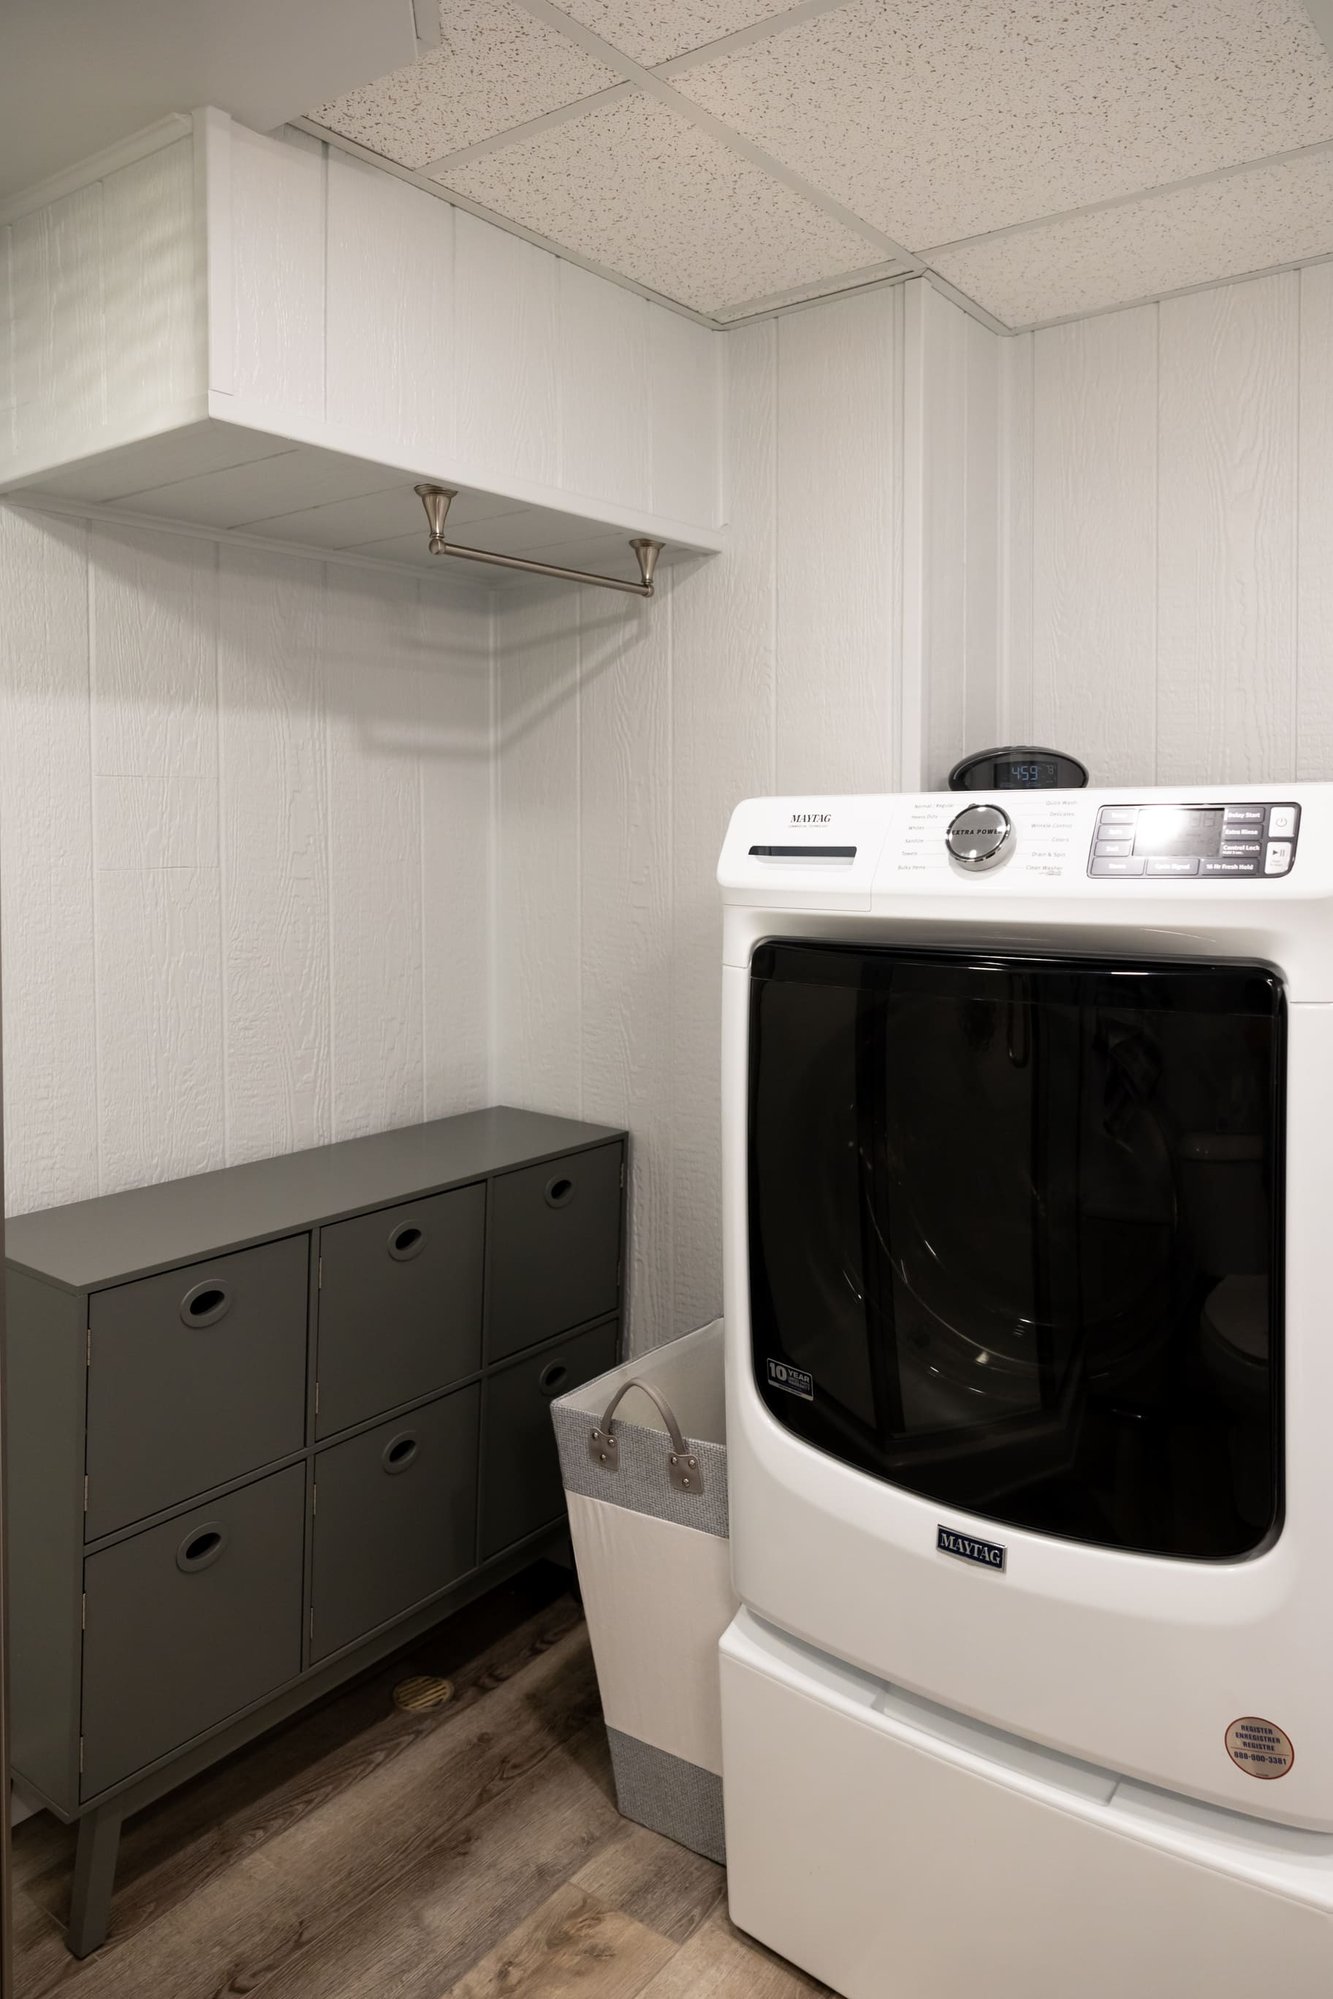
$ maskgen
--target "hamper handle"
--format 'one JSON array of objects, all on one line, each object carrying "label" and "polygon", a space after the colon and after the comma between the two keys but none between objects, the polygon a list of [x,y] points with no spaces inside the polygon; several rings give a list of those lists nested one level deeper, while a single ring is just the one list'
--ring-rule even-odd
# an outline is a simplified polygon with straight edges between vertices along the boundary
[{"label": "hamper handle", "polygon": [[671,1484],[677,1489],[690,1494],[702,1493],[705,1484],[696,1454],[691,1451],[672,1409],[660,1392],[647,1381],[631,1378],[619,1387],[608,1406],[600,1425],[591,1430],[588,1453],[593,1461],[611,1473],[619,1471],[619,1441],[612,1427],[615,1410],[630,1388],[638,1388],[651,1399],[665,1423],[670,1436],[667,1471]]}]

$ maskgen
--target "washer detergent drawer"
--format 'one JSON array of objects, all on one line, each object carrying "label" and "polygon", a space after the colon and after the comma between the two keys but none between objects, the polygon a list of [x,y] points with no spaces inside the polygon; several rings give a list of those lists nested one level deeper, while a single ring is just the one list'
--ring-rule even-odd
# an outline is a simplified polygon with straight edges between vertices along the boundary
[{"label": "washer detergent drawer", "polygon": [[315,1460],[316,1496],[313,1585],[312,1661],[325,1658],[445,1588],[475,1566],[479,1388],[474,1384],[319,1453]]},{"label": "washer detergent drawer", "polygon": [[485,1186],[480,1183],[323,1227],[320,1236],[321,1280],[319,1306],[317,1436],[322,1439],[388,1409],[428,1395],[475,1371],[480,1364]]},{"label": "washer detergent drawer", "polygon": [[497,1177],[492,1185],[488,1251],[489,1287],[487,1357],[492,1362],[619,1309],[623,1145],[618,1141]]},{"label": "washer detergent drawer", "polygon": [[1139,1787],[911,1699],[779,1635],[742,1610],[721,1640],[723,1767],[730,1912],[740,1927],[850,1999],[978,1999],[1177,1999],[1184,1992],[1234,1999],[1270,1992],[1288,1999],[1327,1999],[1333,1951],[1333,1838],[1291,1831]]},{"label": "washer detergent drawer", "polygon": [[90,1798],[294,1679],[301,1669],[301,1606],[306,1474],[297,1464],[210,1504],[90,1556],[85,1563],[86,1627],[84,1644],[82,1731],[86,1748],[80,1795]]},{"label": "washer detergent drawer", "polygon": [[309,1236],[303,1233],[95,1293],[90,1301],[91,1356],[88,1377],[86,1539],[95,1539],[301,1449],[305,1441]]}]

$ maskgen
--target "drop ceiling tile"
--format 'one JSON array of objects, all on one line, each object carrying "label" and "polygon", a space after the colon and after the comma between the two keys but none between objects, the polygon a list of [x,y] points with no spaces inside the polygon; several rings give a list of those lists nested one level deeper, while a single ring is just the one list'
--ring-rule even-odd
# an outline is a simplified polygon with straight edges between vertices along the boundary
[{"label": "drop ceiling tile", "polygon": [[853,0],[713,60],[672,73],[671,85],[874,225],[915,250],[1333,138],[1333,64],[1300,0],[1009,0],[1004,5],[965,0]]},{"label": "drop ceiling tile", "polygon": [[739,299],[759,297],[881,260],[882,248],[853,232],[661,103],[637,91],[440,174],[450,189],[674,300],[711,315]]},{"label": "drop ceiling tile", "polygon": [[796,0],[557,0],[563,11],[642,65],[652,66],[789,10]]},{"label": "drop ceiling tile", "polygon": [[1333,253],[1333,152],[1266,166],[1124,204],[1058,220],[937,253],[929,260],[935,270],[1010,326],[1019,327],[1099,310],[1192,285],[1245,275],[1264,268]]},{"label": "drop ceiling tile", "polygon": [[413,63],[310,112],[312,119],[401,165],[414,169],[621,81],[619,75],[512,0],[439,0],[442,42]]}]

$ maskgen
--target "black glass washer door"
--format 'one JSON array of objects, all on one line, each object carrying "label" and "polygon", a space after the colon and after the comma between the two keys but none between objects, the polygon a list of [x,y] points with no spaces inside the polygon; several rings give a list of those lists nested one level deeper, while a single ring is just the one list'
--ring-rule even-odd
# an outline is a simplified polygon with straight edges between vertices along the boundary
[{"label": "black glass washer door", "polygon": [[771,944],[755,953],[751,982],[748,1175],[751,1314],[755,1383],[775,1418],[810,1443],[901,1488],[996,1521],[1116,1548],[1201,1560],[1233,1559],[1260,1548],[1280,1527],[1281,1170],[1285,1007],[1279,979],[1259,967],[1142,966],[904,953],[825,944]]}]

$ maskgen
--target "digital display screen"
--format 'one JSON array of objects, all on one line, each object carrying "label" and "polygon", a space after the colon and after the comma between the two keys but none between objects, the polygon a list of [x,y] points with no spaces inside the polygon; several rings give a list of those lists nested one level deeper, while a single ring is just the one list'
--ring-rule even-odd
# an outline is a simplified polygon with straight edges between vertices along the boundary
[{"label": "digital display screen", "polygon": [[1057,766],[1053,760],[1026,760],[999,763],[995,764],[994,784],[1000,788],[1017,788],[1051,786],[1057,783]]},{"label": "digital display screen", "polygon": [[1141,809],[1135,827],[1134,854],[1157,857],[1177,856],[1208,857],[1220,854],[1225,813],[1219,808],[1162,807]]}]

